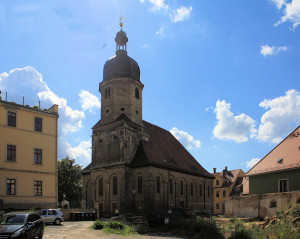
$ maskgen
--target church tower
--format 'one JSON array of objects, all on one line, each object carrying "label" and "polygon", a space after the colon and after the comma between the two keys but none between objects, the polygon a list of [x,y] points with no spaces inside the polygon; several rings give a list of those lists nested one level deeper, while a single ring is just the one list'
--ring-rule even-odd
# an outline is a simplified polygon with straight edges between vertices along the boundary
[{"label": "church tower", "polygon": [[116,46],[116,54],[105,62],[103,73],[103,80],[99,85],[99,91],[101,95],[101,119],[93,128],[93,136],[92,157],[93,165],[98,165],[99,167],[108,166],[114,164],[127,164],[131,162],[139,142],[141,138],[147,140],[148,136],[146,130],[143,125],[142,116],[142,93],[144,85],[140,81],[140,69],[136,61],[127,55],[127,45],[128,39],[126,34],[122,29],[123,25],[121,21],[121,30],[117,33],[115,38]]},{"label": "church tower", "polygon": [[127,45],[128,39],[126,34],[122,29],[122,23],[121,25],[121,29],[117,34],[115,39],[116,45],[116,55],[112,57],[105,63],[103,73],[103,80],[99,85],[99,90],[101,94],[101,124],[104,124],[112,122],[117,119],[120,115],[124,114],[133,122],[139,125],[142,125],[142,91],[144,86],[140,81],[140,69],[136,61],[127,55]]}]

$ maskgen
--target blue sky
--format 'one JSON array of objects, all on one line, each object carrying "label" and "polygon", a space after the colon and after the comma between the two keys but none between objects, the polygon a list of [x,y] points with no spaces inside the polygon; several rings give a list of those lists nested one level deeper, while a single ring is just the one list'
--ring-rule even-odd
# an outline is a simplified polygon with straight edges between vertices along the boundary
[{"label": "blue sky", "polygon": [[198,161],[204,167],[211,172],[214,166],[220,172],[226,165],[230,169],[240,168],[247,172],[251,165],[270,151],[300,123],[300,25],[300,0],[218,0],[203,1],[195,0],[90,0],[81,1],[75,0],[15,1],[0,0],[0,88],[4,96],[8,91],[8,100],[22,103],[22,96],[25,96],[25,103],[34,106],[40,99],[42,108],[46,108],[55,103],[60,105],[59,134],[59,158],[67,156],[76,158],[77,163],[85,166],[91,161],[90,154],[92,127],[100,118],[100,94],[97,87],[102,80],[104,62],[115,54],[115,36],[119,29],[119,18],[122,13],[125,32],[129,39],[127,47],[129,55],[137,61],[141,70],[141,82],[145,85],[143,93],[143,119],[171,131]]}]

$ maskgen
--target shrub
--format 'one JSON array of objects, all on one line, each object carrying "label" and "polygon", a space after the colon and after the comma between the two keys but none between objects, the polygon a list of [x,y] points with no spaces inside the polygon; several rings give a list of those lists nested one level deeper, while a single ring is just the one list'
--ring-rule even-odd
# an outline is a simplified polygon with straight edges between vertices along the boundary
[{"label": "shrub", "polygon": [[124,223],[117,221],[111,221],[107,223],[107,227],[112,229],[123,230],[125,229],[126,225]]},{"label": "shrub", "polygon": [[228,239],[251,239],[251,233],[247,230],[243,228],[243,229],[234,230],[231,235]]},{"label": "shrub", "polygon": [[298,204],[296,205],[295,206],[291,211],[291,214],[295,217],[300,217],[300,204]]},{"label": "shrub", "polygon": [[96,230],[100,230],[104,228],[105,227],[105,223],[99,220],[96,220],[93,225],[92,228]]}]

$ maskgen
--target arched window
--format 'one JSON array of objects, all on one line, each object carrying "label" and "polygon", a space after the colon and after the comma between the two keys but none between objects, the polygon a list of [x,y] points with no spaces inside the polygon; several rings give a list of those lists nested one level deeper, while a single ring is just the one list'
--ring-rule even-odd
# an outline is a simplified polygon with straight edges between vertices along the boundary
[{"label": "arched window", "polygon": [[200,184],[199,187],[200,197],[202,197],[202,184]]},{"label": "arched window", "polygon": [[180,184],[180,190],[182,196],[184,193],[183,185],[183,181],[181,179]]},{"label": "arched window", "polygon": [[173,194],[173,179],[169,179],[169,186],[170,194]]},{"label": "arched window", "polygon": [[109,97],[108,96],[108,91],[106,87],[105,92],[105,98]]},{"label": "arched window", "polygon": [[139,89],[137,87],[135,90],[135,96],[138,100],[139,98]]},{"label": "arched window", "polygon": [[118,193],[117,180],[117,176],[113,176],[113,195],[117,195]]},{"label": "arched window", "polygon": [[103,196],[103,178],[99,178],[99,196]]},{"label": "arched window", "polygon": [[157,183],[156,187],[157,185],[156,189],[157,187],[157,193],[160,193],[160,176],[157,176],[156,185]]},{"label": "arched window", "polygon": [[138,176],[137,179],[138,183],[137,181],[138,186],[137,184],[138,191],[138,194],[141,194],[143,191],[143,183],[142,176]]},{"label": "arched window", "polygon": [[110,87],[108,87],[108,98],[110,95]]},{"label": "arched window", "polygon": [[191,196],[193,196],[194,186],[193,182],[192,184],[191,182],[191,188],[190,193],[191,191]]}]

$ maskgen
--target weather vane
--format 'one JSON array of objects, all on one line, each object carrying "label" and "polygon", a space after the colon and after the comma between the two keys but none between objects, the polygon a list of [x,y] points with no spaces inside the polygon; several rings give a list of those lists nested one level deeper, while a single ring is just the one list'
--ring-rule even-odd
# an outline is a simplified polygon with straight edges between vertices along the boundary
[{"label": "weather vane", "polygon": [[122,17],[123,19],[121,12],[120,14],[120,23],[121,31],[123,26]]}]

